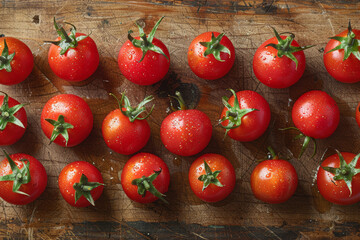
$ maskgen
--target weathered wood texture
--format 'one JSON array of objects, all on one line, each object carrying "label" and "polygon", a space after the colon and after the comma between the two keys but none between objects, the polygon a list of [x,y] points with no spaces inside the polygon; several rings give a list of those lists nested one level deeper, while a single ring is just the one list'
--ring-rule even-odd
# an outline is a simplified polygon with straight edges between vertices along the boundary
[{"label": "weathered wood texture", "polygon": [[[360,131],[354,119],[354,109],[360,98],[360,84],[347,85],[337,82],[328,75],[322,62],[322,51],[329,37],[345,29],[350,18],[355,28],[359,28],[360,5],[358,1],[332,1],[328,0],[310,1],[223,1],[219,0],[185,1],[152,0],[146,1],[55,1],[16,1],[5,0],[0,2],[0,32],[23,40],[32,50],[35,60],[35,66],[29,78],[19,85],[8,87],[0,86],[1,90],[20,101],[30,103],[25,107],[28,114],[29,126],[23,138],[14,145],[4,148],[11,153],[22,152],[32,155],[41,161],[47,170],[49,178],[47,189],[38,200],[26,206],[16,206],[0,201],[0,238],[59,239],[79,238],[97,239],[114,238],[145,239],[170,238],[210,239],[214,238],[277,239],[346,237],[355,239],[359,234],[359,205],[347,206],[335,206],[323,200],[314,185],[314,177],[322,154],[328,146],[355,153],[360,151]],[[101,123],[107,113],[118,106],[108,93],[119,93],[125,89],[132,102],[138,102],[150,93],[155,96],[156,109],[149,119],[152,135],[150,141],[142,151],[154,153],[165,160],[171,171],[171,185],[167,196],[170,206],[159,202],[147,205],[138,204],[129,200],[122,190],[119,177],[122,168],[129,157],[114,153],[105,145],[101,135]],[[279,127],[292,126],[290,111],[293,103],[302,93],[314,89],[320,89],[329,93],[338,103],[341,113],[340,126],[330,138],[319,141],[319,152],[314,158],[310,158],[311,148],[301,160],[291,159],[299,175],[299,185],[295,194],[288,202],[278,205],[263,204],[252,196],[249,180],[251,172],[258,160],[265,156],[267,146],[271,145],[285,156],[290,157],[299,153],[300,143],[292,140],[296,133],[278,131]],[[209,145],[201,154],[211,152],[222,154],[230,160],[236,169],[237,183],[234,192],[223,202],[212,204],[203,203],[191,192],[187,179],[188,169],[192,160],[201,155],[184,158],[169,153],[161,143],[159,136],[160,125],[169,107],[167,95],[180,87],[187,95],[187,99],[211,117],[214,127],[212,140]],[[161,83],[146,87],[134,85],[121,75],[117,65],[117,55],[121,45],[125,42],[128,29],[135,29],[134,21],[143,21],[148,32],[161,15],[165,17],[157,32],[157,37],[167,45],[171,56],[171,65],[169,73]],[[307,64],[305,74],[299,82],[288,89],[276,90],[259,83],[252,72],[252,57],[257,47],[273,35],[269,25],[277,28],[279,32],[293,32],[301,45],[316,44],[316,47],[306,50]],[[82,83],[71,84],[58,78],[51,72],[47,60],[48,45],[42,41],[55,39],[56,35],[52,23],[53,15],[59,20],[74,23],[80,32],[89,33],[98,45],[100,56],[100,66],[91,78]],[[47,100],[60,93],[73,93],[83,98],[89,103],[94,115],[94,128],[89,138],[79,146],[72,148],[63,148],[54,144],[50,145],[40,129],[40,113]],[[230,95],[228,88],[254,90],[263,95],[271,105],[272,119],[269,129],[260,139],[249,143],[240,143],[227,138],[223,141],[223,130],[217,126],[217,120],[222,109],[221,96]],[[225,32],[236,48],[236,62],[229,74],[223,78],[215,81],[206,81],[195,77],[187,64],[187,49],[192,39],[203,31],[214,31]],[[73,208],[62,199],[57,184],[57,177],[64,165],[76,160],[84,160],[94,164],[102,172],[106,186],[103,194],[94,207],[79,209]]]}]

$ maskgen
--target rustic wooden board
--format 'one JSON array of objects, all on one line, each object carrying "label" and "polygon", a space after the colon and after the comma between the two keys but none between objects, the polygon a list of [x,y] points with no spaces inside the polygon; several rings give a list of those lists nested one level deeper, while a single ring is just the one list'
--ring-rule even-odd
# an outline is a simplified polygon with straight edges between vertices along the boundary
[{"label": "rustic wooden board", "polygon": [[[0,200],[0,237],[7,239],[103,239],[107,238],[150,239],[166,238],[209,239],[269,239],[324,238],[343,237],[348,239],[359,237],[360,224],[359,205],[347,206],[335,206],[323,200],[314,185],[314,176],[322,154],[328,146],[355,153],[360,151],[360,131],[354,119],[354,110],[359,100],[360,84],[347,85],[337,82],[327,74],[322,61],[322,51],[329,37],[345,29],[350,18],[354,27],[360,28],[360,3],[355,0],[332,1],[328,0],[310,1],[223,1],[219,0],[187,1],[150,0],[146,1],[34,1],[3,0],[0,4],[0,32],[23,40],[33,50],[35,65],[32,74],[22,83],[12,87],[0,86],[0,90],[20,101],[30,103],[26,107],[29,125],[24,137],[14,145],[4,148],[11,153],[22,152],[32,155],[41,161],[46,169],[49,177],[47,189],[38,200],[26,206],[14,206]],[[101,123],[108,112],[117,107],[116,102],[107,94],[111,92],[118,94],[126,89],[131,101],[136,103],[151,93],[155,96],[156,109],[149,119],[152,137],[143,151],[154,153],[165,160],[171,171],[171,185],[167,196],[170,206],[159,202],[143,205],[132,202],[123,193],[118,175],[129,157],[114,153],[107,148],[101,136]],[[292,125],[290,112],[293,103],[302,93],[314,89],[320,89],[329,93],[338,103],[341,114],[340,126],[330,138],[318,141],[319,151],[315,158],[311,158],[309,150],[301,160],[292,159],[299,176],[299,185],[294,197],[282,205],[269,205],[256,200],[251,193],[249,177],[258,160],[265,156],[269,144],[289,158],[292,152],[297,156],[301,142],[292,141],[295,132],[278,132],[278,128]],[[167,45],[171,56],[171,65],[169,73],[161,83],[145,87],[132,84],[121,75],[117,65],[118,50],[126,39],[128,29],[136,29],[133,23],[138,20],[145,25],[147,33],[161,16],[166,16],[157,32],[157,37]],[[290,88],[279,90],[269,88],[259,83],[252,71],[252,57],[257,47],[273,35],[269,25],[277,28],[279,32],[291,31],[296,34],[298,42],[302,45],[317,44],[314,48],[306,50],[307,63],[305,74],[299,82]],[[179,157],[169,153],[161,143],[159,133],[161,121],[167,114],[169,106],[167,95],[180,88],[185,94],[186,100],[210,116],[214,127],[212,141],[202,153],[192,157]],[[100,66],[94,75],[84,82],[72,84],[57,78],[51,71],[47,62],[48,45],[42,41],[57,38],[52,23],[53,15],[59,20],[74,23],[80,32],[89,33],[97,44],[100,55]],[[60,93],[73,93],[83,98],[89,103],[94,115],[94,128],[88,139],[77,147],[63,148],[54,144],[50,145],[40,129],[40,113],[47,100]],[[258,140],[248,143],[235,142],[228,138],[223,141],[223,130],[217,126],[217,120],[222,109],[221,96],[230,95],[226,88],[238,90],[250,89],[262,94],[271,104],[272,120],[268,131]],[[237,184],[233,193],[223,202],[212,204],[204,203],[193,195],[187,182],[188,169],[192,160],[207,152],[223,154],[233,163],[237,174]],[[236,58],[235,65],[227,76],[216,81],[207,81],[197,78],[187,65],[187,48],[193,38],[204,31],[214,31],[225,32],[236,48]],[[84,160],[94,164],[102,172],[106,186],[103,194],[94,207],[79,209],[73,208],[63,200],[57,186],[57,176],[65,165],[76,160]]]}]

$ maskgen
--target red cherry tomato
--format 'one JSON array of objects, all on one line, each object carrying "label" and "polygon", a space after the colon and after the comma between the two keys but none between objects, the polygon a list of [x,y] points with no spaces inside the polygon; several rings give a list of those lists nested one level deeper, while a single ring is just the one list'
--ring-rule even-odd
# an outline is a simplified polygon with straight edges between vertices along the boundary
[{"label": "red cherry tomato", "polygon": [[267,160],[260,163],[256,166],[251,175],[251,188],[254,195],[258,199],[268,203],[274,204],[281,203],[286,201],[293,195],[296,190],[298,182],[298,177],[295,169],[292,164],[287,161],[278,159],[274,159],[270,160]]},{"label": "red cherry tomato", "polygon": [[[326,159],[321,163],[321,167],[319,167],[317,175],[317,183],[318,189],[321,195],[327,200],[333,203],[344,205],[348,205],[356,203],[360,201],[360,176],[358,173],[350,179],[352,192],[350,195],[350,191],[345,181],[343,180],[335,180],[333,176],[337,175],[323,169],[327,167],[334,168],[340,168],[340,159],[338,154],[334,154]],[[348,164],[355,159],[355,154],[350,153],[346,152],[339,153],[342,155],[347,165]],[[359,160],[355,166],[356,170],[360,168],[360,162]],[[345,170],[344,174],[342,176],[348,175],[350,173]],[[357,157],[359,158],[359,154]]]},{"label": "red cherry tomato", "polygon": [[192,71],[199,77],[208,80],[213,80],[218,79],[224,76],[229,72],[233,65],[235,60],[235,49],[231,41],[223,34],[216,32],[205,32],[196,37],[191,43],[188,50],[188,63]]},{"label": "red cherry tomato", "polygon": [[[119,108],[109,113],[105,118],[102,124],[102,134],[106,144],[110,148],[120,154],[129,155],[134,153],[138,151],[144,147],[148,141],[150,137],[150,127],[147,121],[143,118],[137,115],[145,110],[144,106],[140,112],[139,107],[135,108],[132,108],[129,101],[123,93],[123,98],[126,98],[124,107],[121,100],[119,103]],[[143,100],[144,101],[138,105],[142,106],[153,99],[151,95]],[[120,109],[122,107],[122,112]]]},{"label": "red cherry tomato", "polygon": [[[218,154],[205,154],[194,161],[190,167],[189,172],[189,180],[190,186],[193,192],[202,200],[208,202],[217,202],[222,200],[228,196],[233,190],[236,182],[236,177],[234,169],[231,163],[224,157]],[[206,167],[204,162],[208,165]]]},{"label": "red cherry tomato", "polygon": [[[18,101],[12,98],[5,94],[5,96],[0,96],[0,145],[2,146],[7,145],[11,145],[18,141],[22,137],[25,132],[27,125],[27,118],[26,111]],[[8,118],[12,116],[16,119]],[[17,119],[21,122],[15,121],[13,121]]]},{"label": "red cherry tomato", "polygon": [[[0,163],[0,197],[7,202],[18,205],[24,205],[32,202],[36,199],[42,194],[46,187],[47,183],[47,175],[44,167],[38,160],[31,156],[26,154],[18,153],[20,154],[13,154],[3,159]],[[4,176],[13,174],[17,175],[13,176],[14,180],[7,181],[1,180]],[[14,193],[14,181],[17,176],[18,182],[22,185]],[[9,157],[13,160],[14,164],[14,168],[10,165],[9,161]],[[23,177],[19,179],[19,175]]]},{"label": "red cherry tomato", "polygon": [[[286,88],[296,83],[300,79],[304,72],[306,64],[305,56],[302,50],[311,47],[309,46],[300,48],[300,46],[293,38],[295,37],[292,33],[289,37],[277,35],[275,28],[274,31],[276,36],[264,42],[256,51],[253,60],[253,70],[255,75],[259,81],[271,88]],[[274,46],[276,45],[281,46],[281,49],[289,49],[279,51]],[[296,52],[289,51],[291,49],[296,50]],[[290,47],[285,47],[285,45],[289,45]],[[273,46],[266,46],[270,44]]]},{"label": "red cherry tomato", "polygon": [[[143,85],[151,85],[161,80],[165,76],[168,71],[170,65],[170,61],[160,54],[152,51],[148,51],[145,56],[143,60],[139,62],[141,58],[143,53],[141,49],[133,46],[133,45],[128,39],[121,48],[119,52],[118,59],[118,63],[121,73],[130,81],[136,84]],[[170,60],[170,56],[167,48],[161,41],[156,38],[153,39],[153,44],[159,47],[166,55]],[[138,36],[134,39],[140,39]]]},{"label": "red cherry tomato", "polygon": [[[227,130],[227,134],[233,139],[239,141],[245,142],[252,141],[260,137],[266,130],[270,122],[271,116],[270,108],[268,102],[259,94],[253,91],[248,90],[236,92],[236,98],[238,103],[238,107],[234,105],[235,101],[235,93],[232,89],[233,96],[227,101],[229,105],[225,106],[221,114],[222,126],[226,127],[235,126],[239,126],[229,130]],[[250,109],[249,112],[241,113],[246,109]],[[226,112],[231,112],[231,116],[230,114]]]},{"label": "red cherry tomato", "polygon": [[[350,54],[347,59],[344,59],[345,50],[342,48],[346,46],[339,41],[332,38],[327,44],[325,48],[323,58],[325,66],[328,72],[332,77],[341,82],[348,83],[354,83],[360,81],[360,58],[356,58],[354,54]],[[360,40],[360,30],[352,29],[353,34],[352,39]],[[349,29],[335,36],[338,37],[343,38],[348,37]],[[335,48],[340,46],[339,45],[343,46],[341,49],[330,52],[328,52]],[[360,46],[355,50],[359,55]],[[353,42],[350,38],[348,42]],[[353,48],[349,46],[349,49],[353,49]]]},{"label": "red cherry tomato", "polygon": [[[33,68],[34,63],[33,56],[31,51],[27,45],[21,41],[15,38],[9,37],[0,37],[0,54],[7,59],[6,63],[0,63],[0,84],[8,85],[12,85],[17,84],[23,81],[28,77],[31,72]],[[8,49],[6,50],[5,43],[5,39]],[[8,53],[4,55],[4,50],[8,52]],[[13,56],[12,58],[12,54],[16,54]]]},{"label": "red cherry tomato", "polygon": [[148,153],[138,153],[129,159],[125,165],[122,171],[121,177],[121,181],[122,187],[126,195],[132,200],[141,203],[149,203],[154,201],[159,198],[166,202],[164,198],[164,193],[167,192],[170,181],[170,176],[168,167],[162,159],[152,154]]},{"label": "red cherry tomato", "polygon": [[161,125],[160,133],[161,139],[166,148],[171,152],[178,155],[183,156],[191,156],[196,154],[200,152],[207,146],[210,141],[212,134],[212,127],[211,122],[208,116],[204,113],[198,110],[191,109],[189,110],[179,110],[172,113],[166,117],[163,121]]},{"label": "red cherry tomato", "polygon": [[356,117],[356,120],[360,128],[360,101],[356,108],[356,114],[355,112]]},{"label": "red cherry tomato", "polygon": [[292,118],[295,125],[301,132],[307,136],[318,139],[326,138],[330,136],[336,129],[338,125],[340,117],[339,109],[336,103],[327,93],[322,91],[314,90],[315,91],[310,91],[302,95],[295,103],[292,110]]},{"label": "red cherry tomato", "polygon": [[86,207],[90,205],[90,204],[95,205],[94,203],[101,195],[103,191],[103,180],[102,176],[100,172],[96,167],[89,163],[84,161],[76,161],[71,163],[64,167],[60,173],[58,180],[59,189],[63,197],[71,206],[80,207]]},{"label": "red cherry tomato", "polygon": [[[41,118],[41,126],[45,135],[52,141],[61,146],[71,147],[79,144],[87,138],[93,127],[93,115],[87,103],[81,98],[72,94],[61,94],[50,99],[45,105],[42,111]],[[64,133],[65,130],[68,134]],[[56,135],[55,139],[52,138]],[[65,139],[68,138],[68,141]]]},{"label": "red cherry tomato", "polygon": [[[68,41],[72,43],[70,43],[64,47],[59,46],[52,44],[49,50],[48,57],[48,61],[51,68],[54,73],[59,77],[65,80],[70,81],[80,81],[84,80],[88,78],[94,73],[97,68],[99,64],[99,54],[95,42],[88,36],[84,38],[86,35],[82,33],[76,33],[75,27],[72,25],[73,29],[68,35],[62,34],[54,41],[59,42],[59,41],[64,42]],[[58,28],[57,24],[54,18],[54,24],[56,29]]]},{"label": "red cherry tomato", "polygon": [[[118,63],[121,73],[130,81],[136,84],[143,85],[151,85],[161,80],[167,74],[170,64],[170,57],[169,52],[165,45],[158,38],[154,38],[155,32],[160,23],[163,18],[161,18],[156,24],[148,37],[141,38],[139,37],[133,38],[130,34],[128,35],[129,39],[122,46],[118,55]],[[144,30],[138,25],[140,33]]]}]

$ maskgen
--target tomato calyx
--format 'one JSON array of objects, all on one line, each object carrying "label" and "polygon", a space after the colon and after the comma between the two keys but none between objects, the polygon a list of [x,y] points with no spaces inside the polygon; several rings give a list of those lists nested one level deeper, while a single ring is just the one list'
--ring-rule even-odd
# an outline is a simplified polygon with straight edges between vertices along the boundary
[{"label": "tomato calyx", "polygon": [[211,54],[212,54],[217,61],[223,62],[226,60],[222,60],[220,56],[220,53],[223,52],[229,54],[230,57],[231,55],[231,53],[229,49],[223,45],[220,44],[220,42],[225,33],[222,33],[215,37],[213,32],[212,31],[211,41],[209,42],[200,42],[201,45],[207,48],[204,52],[204,57],[206,57]]},{"label": "tomato calyx", "polygon": [[277,155],[271,146],[268,146],[267,149],[268,149],[267,160],[275,160],[279,159],[278,155]]},{"label": "tomato calyx", "polygon": [[317,146],[315,138],[307,136],[301,132],[298,128],[294,127],[287,127],[289,128],[278,129],[282,131],[287,130],[296,130],[300,132],[301,133],[294,137],[294,139],[299,139],[303,137],[304,137],[304,142],[303,142],[301,150],[299,155],[298,158],[302,158],[301,157],[307,148],[311,140],[313,141],[314,148],[313,153],[311,157],[311,158],[314,157],[317,151]]},{"label": "tomato calyx", "polygon": [[[324,170],[333,174],[334,174],[333,180],[337,181],[344,180],[350,192],[349,197],[352,195],[352,178],[359,173],[360,173],[360,168],[355,168],[356,165],[360,157],[360,154],[356,155],[352,161],[348,164],[346,162],[344,158],[340,152],[336,149],[335,149],[339,157],[340,161],[340,168],[326,167],[321,166]],[[333,183],[336,185],[335,181]]]},{"label": "tomato calyx", "polygon": [[73,187],[75,191],[75,205],[78,200],[79,200],[81,196],[84,196],[94,207],[95,205],[95,204],[91,194],[91,191],[96,188],[102,185],[104,185],[103,183],[95,182],[89,182],[88,179],[85,174],[82,174],[79,182],[74,183]]},{"label": "tomato calyx", "polygon": [[277,51],[277,56],[281,58],[281,57],[285,56],[287,57],[296,63],[296,70],[298,65],[298,61],[296,58],[293,54],[293,53],[307,49],[312,47],[316,45],[312,45],[299,47],[292,46],[291,44],[295,37],[296,36],[292,33],[288,33],[290,34],[286,39],[282,39],[279,34],[276,30],[275,28],[271,27],[273,29],[275,36],[278,41],[278,44],[271,43],[265,46],[266,47],[270,46],[271,47],[275,48],[278,52]]},{"label": "tomato calyx", "polygon": [[228,126],[219,125],[225,129],[226,129],[225,133],[225,137],[229,131],[240,126],[242,122],[242,117],[243,117],[247,114],[254,111],[258,111],[260,110],[254,108],[242,109],[240,108],[239,101],[235,92],[233,89],[229,89],[232,93],[234,97],[234,106],[232,106],[228,103],[229,99],[227,96],[222,97],[222,101],[224,105],[228,110],[227,112],[226,110],[226,114],[221,120],[220,118],[220,122],[223,122],[227,120],[230,122],[226,125]]},{"label": "tomato calyx", "polygon": [[223,187],[225,185],[222,185],[220,181],[217,178],[221,171],[222,170],[217,170],[213,172],[211,170],[209,166],[204,159],[204,166],[206,174],[199,176],[198,180],[204,182],[203,185],[202,191],[203,191],[211,184],[213,184],[219,187]]},{"label": "tomato calyx", "polygon": [[[130,122],[134,122],[136,120],[144,120],[150,116],[155,106],[155,104],[153,105],[151,109],[145,117],[140,117],[140,114],[144,112],[146,109],[144,105],[153,100],[154,98],[152,95],[148,96],[135,107],[135,108],[131,106],[130,102],[125,93],[122,93],[122,96],[120,102],[118,99],[114,94],[110,93],[109,95],[113,96],[117,101],[119,106],[119,108],[123,115],[127,116],[129,118]],[[123,108],[127,109],[124,112]]]},{"label": "tomato calyx", "polygon": [[[20,191],[19,190],[22,184],[27,184],[31,181],[31,177],[29,168],[30,162],[26,159],[20,159],[23,163],[23,167],[21,170],[16,164],[10,157],[4,149],[3,151],[5,155],[8,160],[10,167],[12,171],[12,174],[7,175],[3,176],[0,177],[0,181],[13,181],[13,192],[16,193],[28,196],[30,196],[30,195],[24,192]],[[25,161],[27,161],[26,165]]]},{"label": "tomato calyx", "polygon": [[165,199],[163,198],[167,195],[165,195],[160,192],[154,187],[152,183],[162,171],[161,167],[159,171],[156,171],[148,177],[144,176],[143,177],[132,180],[132,185],[136,185],[138,188],[138,194],[142,196],[143,197],[145,197],[147,191],[148,191],[155,196],[160,199],[164,202],[168,204],[168,201]]},{"label": "tomato calyx", "polygon": [[166,55],[162,50],[161,48],[151,43],[153,42],[154,36],[159,25],[164,17],[161,17],[155,25],[148,36],[148,38],[144,32],[143,28],[137,23],[136,24],[138,27],[140,35],[141,40],[135,39],[130,35],[134,32],[131,30],[128,31],[128,39],[132,42],[133,46],[138,47],[136,48],[141,48],[143,54],[139,62],[141,62],[144,58],[148,50],[161,54],[169,61],[169,59]]},{"label": "tomato calyx", "polygon": [[57,120],[49,119],[44,119],[52,125],[54,126],[54,127],[50,140],[50,144],[60,135],[62,135],[64,138],[66,142],[66,147],[69,139],[69,137],[67,129],[71,129],[75,127],[69,123],[65,122],[64,117],[63,115],[59,115]]},{"label": "tomato calyx", "polygon": [[[170,99],[170,105],[173,112],[180,110],[186,110],[187,108],[187,107],[183,98],[180,92],[178,91],[176,91],[175,94],[175,96],[169,96]],[[178,108],[177,106],[176,108],[171,100],[172,99],[173,99],[177,100],[178,104]]]},{"label": "tomato calyx", "polygon": [[360,59],[360,53],[359,49],[360,45],[360,40],[356,39],[355,40],[356,35],[352,30],[351,23],[349,20],[348,28],[348,32],[346,37],[335,36],[330,38],[331,39],[335,40],[340,42],[340,44],[326,53],[327,54],[334,51],[342,49],[344,50],[344,56],[343,61],[345,61],[352,53],[359,61]]},{"label": "tomato calyx", "polygon": [[25,104],[19,104],[9,108],[8,103],[8,99],[9,99],[8,95],[4,92],[0,91],[0,93],[2,93],[4,94],[3,103],[1,107],[0,108],[0,131],[3,131],[6,127],[8,123],[12,123],[20,127],[25,128],[23,124],[19,119],[14,116],[14,114],[20,110]]},{"label": "tomato calyx", "polygon": [[63,23],[73,26],[70,30],[70,34],[68,35],[64,29],[63,27],[59,27],[54,16],[54,25],[57,32],[61,39],[62,40],[56,41],[47,41],[49,42],[60,47],[61,48],[60,55],[62,55],[66,53],[70,48],[76,48],[78,44],[78,42],[89,36],[87,35],[83,35],[76,37],[76,28],[73,24],[66,22]]},{"label": "tomato calyx", "polygon": [[7,72],[11,72],[12,70],[11,66],[11,62],[13,59],[15,55],[15,52],[9,55],[8,45],[7,44],[6,39],[4,39],[4,47],[2,53],[0,57],[0,70],[1,70],[5,69]]}]

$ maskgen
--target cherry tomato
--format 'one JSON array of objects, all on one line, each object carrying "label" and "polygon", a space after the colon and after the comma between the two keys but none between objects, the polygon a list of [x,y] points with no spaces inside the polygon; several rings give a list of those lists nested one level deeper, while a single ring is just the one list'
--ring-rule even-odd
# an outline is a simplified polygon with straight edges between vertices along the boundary
[{"label": "cherry tomato", "polygon": [[0,63],[0,84],[8,85],[12,85],[17,84],[25,80],[30,74],[33,68],[34,63],[33,56],[31,51],[27,45],[21,41],[15,38],[9,37],[0,37],[0,52],[3,60]]},{"label": "cherry tomato", "polygon": [[54,41],[58,44],[52,44],[49,50],[48,57],[48,61],[51,68],[54,73],[59,77],[65,80],[70,81],[80,81],[84,80],[88,78],[94,73],[97,68],[99,64],[99,55],[96,44],[91,38],[82,33],[76,33],[76,28],[72,25],[72,30],[68,35],[58,29],[64,29],[58,27],[54,18],[54,24],[57,31],[60,36]]},{"label": "cherry tomato", "polygon": [[161,125],[160,133],[161,139],[166,148],[171,152],[178,155],[183,156],[191,156],[196,154],[200,152],[207,146],[210,141],[212,134],[212,127],[211,122],[208,116],[204,113],[198,110],[194,109],[187,110],[179,110],[172,113],[166,117],[163,121]]},{"label": "cherry tomato", "polygon": [[199,77],[208,80],[213,80],[218,79],[224,76],[229,72],[233,65],[235,60],[235,49],[232,43],[224,33],[221,34],[217,32],[205,32],[196,37],[191,43],[188,50],[188,63],[192,71]]},{"label": "cherry tomato", "polygon": [[[355,42],[360,40],[360,30],[352,29],[349,22],[349,28],[337,35],[328,42],[324,50],[323,60],[326,68],[328,72],[332,77],[341,82],[348,83],[354,83],[360,81],[360,44]],[[358,45],[353,45],[356,43]]]},{"label": "cherry tomato", "polygon": [[[130,81],[136,84],[143,85],[151,85],[161,80],[167,74],[170,64],[170,57],[169,52],[165,45],[158,39],[153,37],[163,17],[155,25],[148,37],[144,34],[139,37],[133,38],[129,33],[128,37],[129,39],[124,43],[121,48],[118,55],[118,63],[121,73]],[[139,32],[142,34],[143,30],[138,24]]]},{"label": "cherry tomato", "polygon": [[35,158],[29,155],[20,153],[16,154],[8,155],[4,152],[6,156],[0,163],[0,197],[7,202],[18,205],[24,205],[32,202],[36,199],[42,194],[46,187],[47,183],[47,176],[46,171],[42,164]]},{"label": "cherry tomato", "polygon": [[[321,195],[327,200],[333,203],[343,205],[348,205],[356,203],[360,200],[360,175],[356,173],[356,174],[352,171],[359,171],[360,165],[360,161],[356,161],[360,156],[360,154],[356,156],[354,154],[346,152],[338,152],[338,154],[335,154],[327,158],[321,163],[321,167],[319,167],[317,175],[317,183],[318,189]],[[350,189],[345,181],[346,180],[340,180],[345,178],[346,179],[348,178],[347,182],[351,185]],[[340,155],[344,160],[341,165]],[[350,161],[355,165],[351,166]],[[352,173],[354,176],[351,177]]]},{"label": "cherry tomato", "polygon": [[253,193],[255,197],[262,201],[273,204],[281,203],[286,201],[293,195],[296,190],[298,182],[298,177],[295,169],[292,164],[285,160],[277,159],[273,159],[269,160],[266,160],[258,164],[253,171],[251,175],[251,188]]},{"label": "cherry tomato", "polygon": [[355,112],[356,117],[356,120],[360,128],[360,101],[356,108],[356,114]]},{"label": "cherry tomato", "polygon": [[145,117],[140,117],[140,115],[145,109],[144,105],[152,100],[153,96],[149,96],[142,101],[136,108],[132,108],[128,99],[123,93],[122,95],[122,99],[119,103],[119,109],[114,110],[107,115],[104,120],[102,124],[102,134],[105,141],[108,147],[117,152],[121,154],[128,155],[132,154],[138,151],[144,147],[148,141],[150,137],[150,127],[148,123],[145,119],[149,116],[151,112]]},{"label": "cherry tomato", "polygon": [[71,206],[80,207],[88,207],[91,203],[94,207],[95,203],[94,202],[101,196],[104,187],[103,180],[102,176],[100,172],[96,167],[89,163],[84,161],[75,161],[65,166],[60,173],[58,180],[59,189],[63,197]]},{"label": "cherry tomato", "polygon": [[286,88],[296,83],[300,79],[304,72],[306,64],[305,56],[303,50],[312,46],[301,47],[294,39],[295,36],[291,33],[289,37],[281,36],[273,29],[276,36],[264,42],[256,51],[253,60],[253,70],[255,75],[260,82],[271,88]]},{"label": "cherry tomato", "polygon": [[16,100],[10,97],[6,94],[0,97],[0,145],[2,146],[7,145],[11,145],[18,141],[22,137],[25,132],[27,125],[27,117],[25,109],[23,108],[24,104],[21,104]]},{"label": "cherry tomato", "polygon": [[189,172],[189,180],[190,186],[193,192],[202,200],[208,202],[217,202],[222,200],[228,196],[233,190],[236,182],[236,178],[235,171],[231,163],[224,156],[217,154],[205,154],[195,160],[190,167]]},{"label": "cherry tomato", "polygon": [[271,116],[270,108],[268,102],[259,94],[253,91],[248,90],[240,91],[236,93],[232,90],[229,90],[234,94],[230,99],[224,98],[225,106],[221,114],[221,121],[222,126],[226,129],[226,133],[233,139],[239,141],[245,142],[252,141],[260,137],[266,130],[270,122]]},{"label": "cherry tomato", "polygon": [[61,94],[50,99],[45,105],[42,111],[41,118],[41,126],[44,133],[51,141],[61,146],[71,147],[79,144],[87,138],[93,127],[93,115],[87,103],[81,98],[72,94]]},{"label": "cherry tomato", "polygon": [[338,125],[340,117],[339,109],[336,103],[326,92],[315,90],[306,93],[301,96],[294,104],[292,111],[292,118],[295,125],[301,132],[307,136],[318,139],[326,138],[330,136],[336,129]]},{"label": "cherry tomato", "polygon": [[168,188],[170,181],[170,176],[168,167],[162,159],[152,154],[148,153],[138,153],[129,159],[125,165],[122,171],[121,177],[121,181],[122,187],[126,195],[132,200],[141,203],[149,203],[154,201],[160,198],[162,201],[167,202],[163,197],[165,196],[164,193],[168,192]]}]

